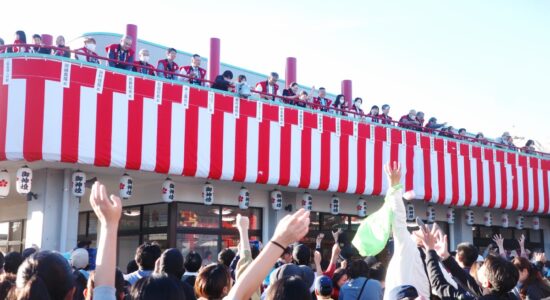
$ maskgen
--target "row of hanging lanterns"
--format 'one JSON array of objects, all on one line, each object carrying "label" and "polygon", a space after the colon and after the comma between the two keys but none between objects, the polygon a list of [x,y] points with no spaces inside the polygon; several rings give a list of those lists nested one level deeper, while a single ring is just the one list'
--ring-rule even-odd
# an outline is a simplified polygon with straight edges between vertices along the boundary
[{"label": "row of hanging lanterns", "polygon": [[[412,222],[416,218],[414,205],[409,202],[406,206],[405,210],[406,210],[407,221]],[[467,209],[464,214],[466,225],[473,226],[475,223],[475,218],[473,210]],[[426,219],[429,224],[435,222],[435,209],[432,205],[428,205],[426,212]],[[483,215],[483,222],[484,226],[491,227],[493,224],[493,216],[491,211],[485,211]],[[452,206],[447,209],[446,215],[447,223],[450,224],[454,224],[456,216],[455,210]],[[516,219],[515,228],[520,230],[524,228],[525,222],[525,218],[523,215],[519,215]],[[503,213],[501,217],[501,228],[509,228],[509,218],[507,213]],[[540,220],[538,216],[534,216],[531,220],[532,229],[536,230],[540,230]]]},{"label": "row of hanging lanterns", "polygon": [[[19,194],[27,194],[31,192],[32,185],[33,171],[27,166],[23,166],[16,171],[16,189]],[[79,170],[72,174],[72,194],[76,197],[81,197],[85,195],[86,174]],[[119,179],[119,196],[123,199],[129,199],[133,193],[133,178],[126,173]],[[169,177],[162,183],[161,193],[163,201],[169,203],[173,201],[175,197],[175,184]],[[8,196],[10,191],[10,177],[7,170],[0,170],[0,198],[4,198]],[[202,195],[204,205],[212,205],[214,202],[214,187],[211,183],[206,182],[203,187]],[[283,201],[282,192],[276,189],[269,194],[273,210],[281,210],[283,207]],[[248,209],[250,202],[250,194],[247,188],[241,187],[238,198],[238,204],[240,209]],[[302,196],[301,207],[311,212],[313,208],[313,196],[308,192],[304,192]],[[340,214],[340,198],[335,195],[332,195],[329,206],[331,214],[336,215]],[[359,198],[357,203],[356,210],[358,217],[366,217],[367,203],[365,199]],[[405,206],[407,221],[415,221],[415,209],[413,204],[410,202]],[[432,205],[428,205],[426,212],[426,219],[429,224],[435,222],[435,209]],[[470,208],[465,211],[465,220],[466,224],[471,226],[475,224],[474,213]],[[448,224],[454,224],[456,215],[454,207],[448,207],[446,214]],[[485,211],[483,215],[483,222],[485,226],[490,227],[493,223],[493,217],[491,211]],[[525,217],[519,214],[515,222],[516,229],[524,229]],[[501,227],[505,228],[509,228],[509,220],[507,212],[501,215]],[[540,218],[535,215],[532,219],[532,229],[536,230],[540,229]]]}]

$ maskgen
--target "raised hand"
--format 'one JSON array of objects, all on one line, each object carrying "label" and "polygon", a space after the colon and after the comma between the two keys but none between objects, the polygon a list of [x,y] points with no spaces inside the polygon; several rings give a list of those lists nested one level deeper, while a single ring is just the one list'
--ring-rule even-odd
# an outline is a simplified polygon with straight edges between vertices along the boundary
[{"label": "raised hand", "polygon": [[448,239],[447,235],[443,233],[440,229],[437,229],[436,234],[436,241],[434,245],[434,249],[438,255],[442,260],[447,259],[450,255],[448,251]]},{"label": "raised hand", "polygon": [[397,162],[393,162],[393,164],[389,162],[384,166],[384,168],[385,172],[389,182],[390,182],[391,187],[392,187],[400,183],[401,175],[401,167],[399,163]]},{"label": "raised hand", "polygon": [[273,240],[279,243],[285,247],[293,243],[302,239],[307,233],[309,229],[310,217],[309,219],[310,212],[303,209],[300,209],[295,213],[291,215],[286,215],[278,224],[273,235],[272,241]]},{"label": "raised hand", "polygon": [[315,251],[314,254],[314,262],[316,265],[320,265],[322,258],[322,256],[320,252],[319,251]]},{"label": "raised hand", "polygon": [[547,259],[546,260],[545,253],[543,252],[536,252],[536,254],[535,252],[533,256],[535,261],[535,262],[539,262],[546,263]]},{"label": "raised hand", "polygon": [[122,206],[120,198],[114,195],[108,196],[105,186],[98,181],[96,181],[93,186],[91,191],[90,198],[90,203],[102,226],[111,225],[118,225],[121,216]]},{"label": "raised hand", "polygon": [[239,231],[243,231],[246,232],[249,228],[249,219],[247,216],[243,216],[240,214],[238,214],[236,218],[236,226]]},{"label": "raised hand", "polygon": [[499,249],[504,247],[503,246],[504,240],[500,234],[496,234],[494,235],[492,240],[496,243],[499,248]]}]

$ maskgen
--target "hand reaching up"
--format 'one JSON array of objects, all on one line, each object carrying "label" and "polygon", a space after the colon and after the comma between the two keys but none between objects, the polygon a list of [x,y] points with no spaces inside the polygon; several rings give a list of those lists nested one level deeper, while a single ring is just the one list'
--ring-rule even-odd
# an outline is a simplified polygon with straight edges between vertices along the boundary
[{"label": "hand reaching up", "polygon": [[107,192],[105,186],[98,181],[96,181],[93,186],[90,196],[90,203],[102,226],[118,225],[121,216],[122,206],[120,198],[112,194],[108,198]]},{"label": "hand reaching up", "polygon": [[322,258],[322,256],[320,252],[319,251],[315,251],[314,254],[314,262],[316,265],[320,265]]},{"label": "hand reaching up", "polygon": [[247,216],[243,216],[240,214],[238,214],[236,218],[236,226],[239,231],[247,232],[249,228],[249,219]]},{"label": "hand reaching up", "polygon": [[392,187],[400,183],[401,175],[401,167],[399,163],[397,162],[393,162],[393,164],[389,162],[384,166],[384,169],[389,183],[390,183],[391,188]]},{"label": "hand reaching up", "polygon": [[501,248],[504,249],[503,245],[504,241],[504,240],[500,234],[496,234],[494,235],[492,240],[496,243],[500,251]]},{"label": "hand reaching up", "polygon": [[286,215],[278,224],[273,235],[272,241],[273,240],[279,243],[283,246],[286,247],[291,244],[302,239],[307,233],[309,229],[310,217],[309,219],[310,212],[303,209],[301,209],[291,215]]}]

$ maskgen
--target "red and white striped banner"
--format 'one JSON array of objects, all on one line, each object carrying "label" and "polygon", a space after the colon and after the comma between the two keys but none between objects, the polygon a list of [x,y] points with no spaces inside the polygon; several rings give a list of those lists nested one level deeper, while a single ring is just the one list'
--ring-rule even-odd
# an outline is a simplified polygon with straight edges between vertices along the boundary
[{"label": "red and white striped banner", "polygon": [[477,206],[544,213],[549,211],[550,161],[391,127],[370,124],[266,102],[242,99],[176,83],[101,69],[79,64],[68,64],[54,59],[0,58],[2,81],[0,87],[0,160],[53,161],[77,163],[214,179],[287,186],[344,193],[381,195],[388,187],[383,172],[384,161],[399,161],[403,169],[403,183],[407,190],[414,190],[419,198],[444,205]]}]

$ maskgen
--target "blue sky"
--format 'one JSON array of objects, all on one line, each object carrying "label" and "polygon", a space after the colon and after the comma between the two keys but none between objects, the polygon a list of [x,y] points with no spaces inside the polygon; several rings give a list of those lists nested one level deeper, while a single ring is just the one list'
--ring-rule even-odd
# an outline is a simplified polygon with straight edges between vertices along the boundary
[{"label": "blue sky", "polygon": [[[492,138],[508,130],[514,135],[539,140],[550,152],[550,33],[550,1],[469,0],[453,1],[432,0],[360,1],[274,1],[270,2],[246,0],[224,1],[175,1],[161,0],[128,4],[124,1],[95,0],[92,8],[64,0],[57,4],[60,13],[51,12],[52,7],[44,1],[27,1],[24,7],[13,1],[1,5],[3,11],[24,12],[3,15],[0,21],[0,37],[10,42],[16,29],[24,29],[28,35],[39,33],[63,34],[68,39],[93,31],[123,32],[127,23],[138,24],[140,38],[190,52],[197,52],[208,56],[209,37],[220,37],[222,42],[222,61],[263,73],[274,71],[284,74],[285,57],[293,56],[298,58],[298,82],[308,85],[324,86],[332,92],[338,92],[342,79],[353,79],[354,96],[362,96],[365,111],[373,104],[392,104],[392,117],[397,118],[412,108],[424,111],[428,117],[435,116],[441,121],[447,121],[456,128],[464,127],[473,132],[481,131]],[[112,12],[104,12],[103,7],[109,7]],[[518,146],[526,141],[517,141]]]}]

